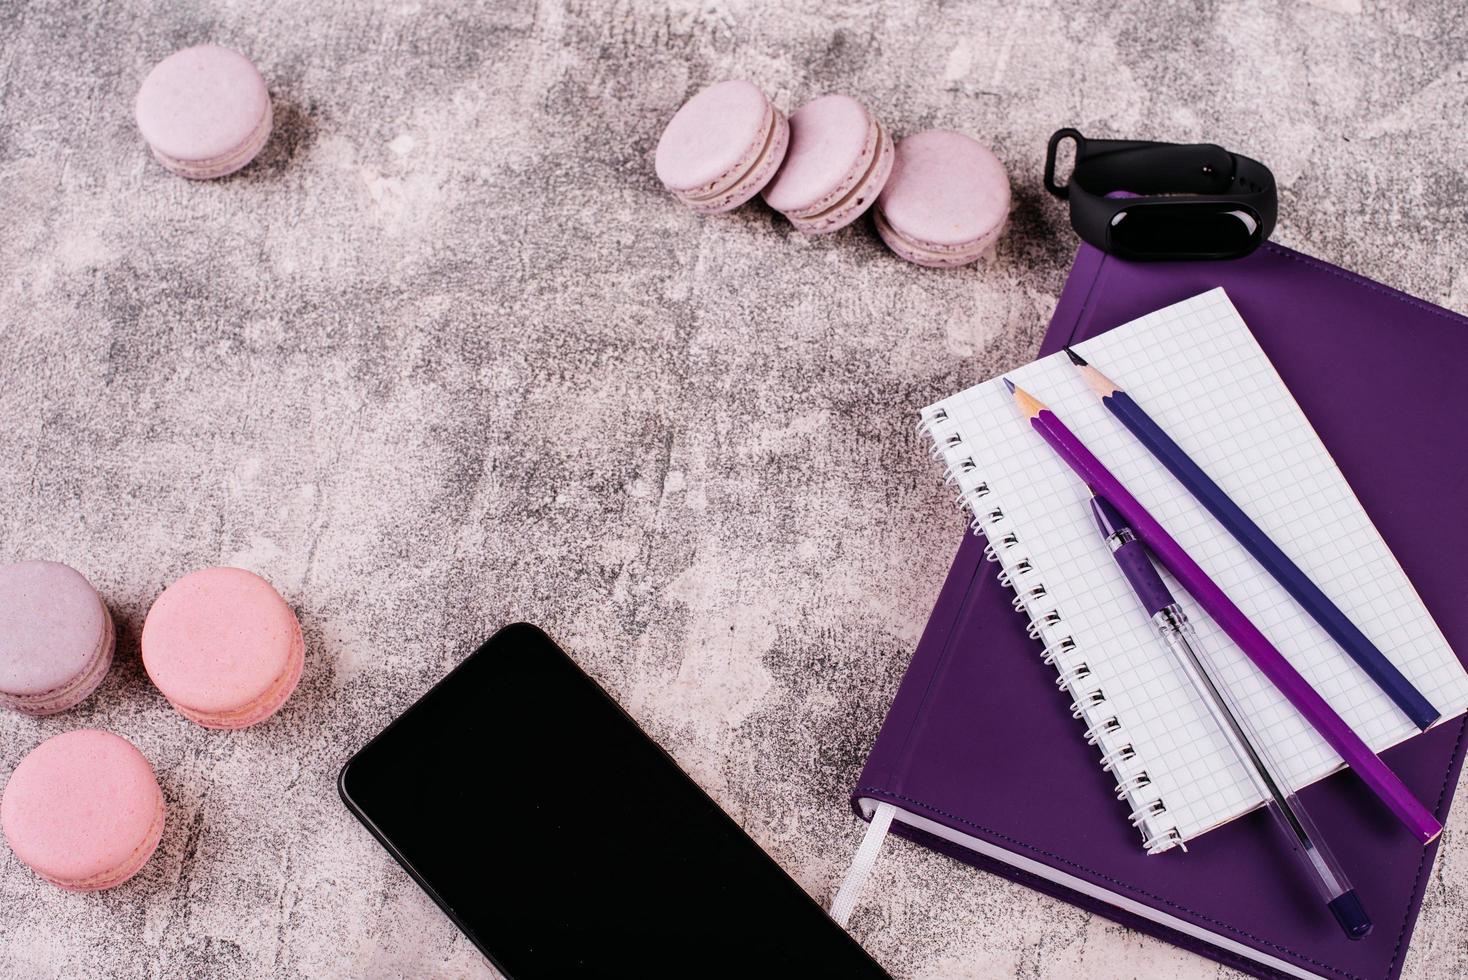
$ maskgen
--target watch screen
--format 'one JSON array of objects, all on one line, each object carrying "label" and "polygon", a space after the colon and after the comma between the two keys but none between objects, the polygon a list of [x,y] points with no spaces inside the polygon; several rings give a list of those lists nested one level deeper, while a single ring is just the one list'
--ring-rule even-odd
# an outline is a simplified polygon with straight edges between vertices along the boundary
[{"label": "watch screen", "polygon": [[1164,201],[1135,203],[1113,215],[1108,230],[1109,251],[1123,258],[1140,259],[1195,258],[1229,258],[1243,256],[1254,250],[1262,241],[1261,222],[1256,212],[1246,206],[1231,202]]}]

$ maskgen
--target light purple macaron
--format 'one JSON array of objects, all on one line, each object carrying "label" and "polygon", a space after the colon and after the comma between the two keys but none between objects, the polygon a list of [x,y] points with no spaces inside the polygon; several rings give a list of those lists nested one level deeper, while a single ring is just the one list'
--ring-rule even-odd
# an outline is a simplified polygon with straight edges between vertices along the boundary
[{"label": "light purple macaron", "polygon": [[144,79],[135,101],[136,122],[158,161],[171,172],[192,179],[211,179],[231,174],[251,162],[267,142],[272,126],[272,108],[266,85],[258,70],[245,56],[226,48],[207,44],[181,50],[159,62]]},{"label": "light purple macaron", "polygon": [[1004,229],[1010,206],[1010,184],[1003,166],[992,152],[968,136],[952,131],[928,130],[899,141],[892,173],[878,198],[874,214],[877,228],[884,242],[901,257],[923,266],[948,267],[963,265],[976,260],[993,246]]},{"label": "light purple macaron", "polygon": [[31,715],[47,715],[74,707],[97,689],[111,664],[115,642],[114,624],[99,595],[82,574],[61,563],[46,561],[27,561],[0,567],[0,704]]},{"label": "light purple macaron", "polygon": [[771,207],[785,214],[796,228],[808,234],[827,234],[851,224],[873,204],[891,173],[894,157],[893,141],[876,118],[860,101],[845,95],[829,94],[805,104],[789,116],[790,140],[786,157],[774,179],[763,189],[762,196]]},{"label": "light purple macaron", "polygon": [[655,169],[659,180],[683,203],[699,213],[720,213],[734,209],[753,197],[769,182],[785,157],[789,136],[788,121],[760,89],[746,80],[732,80],[714,84],[699,92],[680,108],[666,127],[655,151]]}]

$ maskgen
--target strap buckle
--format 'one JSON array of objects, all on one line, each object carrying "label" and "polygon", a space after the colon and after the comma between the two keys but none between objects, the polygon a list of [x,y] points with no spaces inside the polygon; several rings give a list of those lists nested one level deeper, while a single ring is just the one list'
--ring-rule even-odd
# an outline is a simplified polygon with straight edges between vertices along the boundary
[{"label": "strap buckle", "polygon": [[1046,190],[1055,197],[1064,200],[1068,198],[1069,192],[1068,185],[1057,185],[1054,180],[1058,149],[1061,142],[1071,138],[1075,143],[1075,162],[1077,166],[1084,153],[1086,138],[1075,128],[1062,128],[1051,136],[1048,144],[1044,170],[1043,182]]}]

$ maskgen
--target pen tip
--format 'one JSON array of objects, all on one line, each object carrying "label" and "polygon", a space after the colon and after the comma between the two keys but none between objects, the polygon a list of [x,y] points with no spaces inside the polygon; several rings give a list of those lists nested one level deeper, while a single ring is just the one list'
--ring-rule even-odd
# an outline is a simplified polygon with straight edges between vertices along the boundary
[{"label": "pen tip", "polygon": [[1074,365],[1081,366],[1087,366],[1088,362],[1068,346],[1063,349],[1068,357]]},{"label": "pen tip", "polygon": [[1373,925],[1360,900],[1353,889],[1344,892],[1328,903],[1329,908],[1350,940],[1361,940],[1370,933]]},{"label": "pen tip", "polygon": [[1010,393],[1015,392],[1016,388],[1015,384],[1007,377],[1003,377],[1003,382]]}]

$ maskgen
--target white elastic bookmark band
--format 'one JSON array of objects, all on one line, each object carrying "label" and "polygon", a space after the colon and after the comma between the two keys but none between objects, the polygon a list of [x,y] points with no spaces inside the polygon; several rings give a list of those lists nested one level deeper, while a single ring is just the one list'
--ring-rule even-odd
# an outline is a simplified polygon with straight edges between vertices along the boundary
[{"label": "white elastic bookmark band", "polygon": [[879,802],[869,823],[868,828],[849,869],[832,903],[829,914],[834,921],[845,928],[878,857],[881,846],[888,832],[896,809],[891,803]]}]

